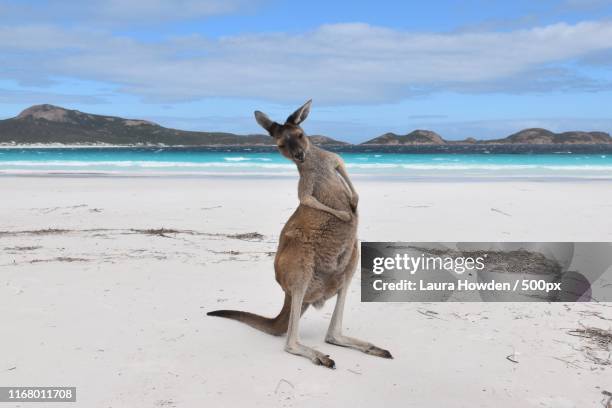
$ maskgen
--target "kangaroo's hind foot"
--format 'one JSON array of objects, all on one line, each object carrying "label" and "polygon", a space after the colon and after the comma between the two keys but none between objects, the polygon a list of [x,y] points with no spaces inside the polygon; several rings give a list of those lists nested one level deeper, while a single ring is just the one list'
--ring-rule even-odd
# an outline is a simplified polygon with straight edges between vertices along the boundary
[{"label": "kangaroo's hind foot", "polygon": [[329,356],[322,353],[309,347],[305,346],[298,342],[291,345],[287,344],[284,349],[291,354],[302,356],[309,359],[316,365],[321,365],[333,369],[335,368],[335,362]]},{"label": "kangaroo's hind foot", "polygon": [[342,335],[342,326],[343,314],[347,292],[348,292],[348,282],[343,286],[338,293],[336,303],[328,331],[325,338],[326,342],[335,345],[357,349],[367,354],[389,359],[393,358],[392,354],[387,350],[378,347],[368,342]]},{"label": "kangaroo's hind foot", "polygon": [[367,354],[384,358],[392,359],[393,357],[391,353],[387,350],[378,347],[368,342],[342,335],[336,334],[328,334],[325,339],[327,343],[345,347],[353,348],[361,351]]}]

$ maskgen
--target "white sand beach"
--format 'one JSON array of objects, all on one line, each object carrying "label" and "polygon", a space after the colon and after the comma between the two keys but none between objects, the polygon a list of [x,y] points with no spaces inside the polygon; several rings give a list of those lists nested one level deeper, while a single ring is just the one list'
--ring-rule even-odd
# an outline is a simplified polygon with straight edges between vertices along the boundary
[{"label": "white sand beach", "polygon": [[[577,408],[602,406],[612,388],[612,366],[599,364],[589,357],[590,341],[567,333],[584,325],[612,329],[612,304],[484,303],[360,303],[359,273],[354,280],[345,313],[346,333],[372,342],[393,352],[394,360],[386,360],[323,343],[334,302],[328,302],[322,310],[309,310],[301,321],[302,342],[332,355],[338,369],[329,370],[283,351],[284,338],[270,336],[235,322],[204,315],[208,311],[223,308],[246,310],[272,316],[282,305],[282,291],[274,280],[273,256],[281,228],[298,203],[295,178],[0,177],[0,314],[3,318],[0,327],[0,386],[52,385],[77,387],[77,404],[57,404],[53,407],[335,407],[524,407]],[[557,182],[517,181],[405,182],[355,179],[360,195],[360,240],[373,241],[612,241],[612,181]]]}]

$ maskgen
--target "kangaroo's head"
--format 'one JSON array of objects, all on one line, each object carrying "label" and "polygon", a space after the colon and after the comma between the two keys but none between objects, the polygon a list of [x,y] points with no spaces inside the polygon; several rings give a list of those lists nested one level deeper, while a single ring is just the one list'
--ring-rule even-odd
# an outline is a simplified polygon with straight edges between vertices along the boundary
[{"label": "kangaroo's head", "polygon": [[271,120],[266,114],[259,111],[254,112],[256,120],[275,140],[279,151],[286,157],[296,163],[303,163],[306,158],[310,147],[310,143],[303,129],[299,126],[307,117],[309,113],[312,100],[309,100],[302,106],[289,116],[283,125]]}]

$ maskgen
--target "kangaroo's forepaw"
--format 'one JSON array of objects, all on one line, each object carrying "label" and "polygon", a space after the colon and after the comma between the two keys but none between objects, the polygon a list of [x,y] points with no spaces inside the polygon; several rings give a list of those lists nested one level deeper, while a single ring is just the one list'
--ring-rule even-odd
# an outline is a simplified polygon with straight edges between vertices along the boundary
[{"label": "kangaroo's forepaw", "polygon": [[364,352],[367,354],[380,357],[389,359],[393,359],[392,355],[389,351],[372,345],[372,346],[368,347]]},{"label": "kangaroo's forepaw", "polygon": [[336,217],[345,222],[347,222],[351,221],[352,216],[350,215],[352,214],[347,211],[337,211],[335,214]]},{"label": "kangaroo's forepaw", "polygon": [[331,369],[335,369],[335,362],[330,357],[329,359],[329,355],[324,355],[320,354],[322,355],[318,355],[312,360],[314,364],[319,365],[321,365]]}]

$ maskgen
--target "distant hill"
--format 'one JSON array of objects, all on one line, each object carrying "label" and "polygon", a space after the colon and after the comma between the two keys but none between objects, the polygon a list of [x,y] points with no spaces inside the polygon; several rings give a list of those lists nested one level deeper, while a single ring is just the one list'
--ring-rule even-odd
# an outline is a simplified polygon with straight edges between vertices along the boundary
[{"label": "distant hill", "polygon": [[[188,131],[166,128],[149,121],[91,114],[47,104],[31,106],[12,119],[0,120],[0,144],[9,145],[48,144],[83,145],[115,145],[126,146],[141,145],[192,146],[229,146],[233,145],[252,146],[274,146],[273,139],[266,134],[240,135],[223,132]],[[534,128],[520,131],[502,139],[490,140],[478,140],[472,137],[457,141],[447,141],[438,134],[429,130],[416,130],[404,135],[387,133],[365,142],[360,145],[386,146],[453,145],[476,144],[611,144],[612,139],[608,133],[578,131],[555,133],[545,129]],[[323,135],[314,135],[309,138],[314,144],[328,146],[350,145]]]},{"label": "distant hill", "polygon": [[[249,135],[245,136],[222,132],[206,132],[188,131],[166,128],[149,121],[90,114],[51,105],[46,104],[32,106],[13,118],[0,121],[0,144],[80,144],[84,145],[99,144],[122,145],[212,146],[219,145],[273,145],[273,139],[267,135]],[[313,143],[323,145],[346,144],[324,136],[314,136]]]},{"label": "distant hill", "polygon": [[309,135],[308,137],[310,141],[311,141],[316,145],[350,145],[350,143],[345,142],[334,139],[331,138],[326,136],[320,135]]},{"label": "distant hill", "polygon": [[472,144],[479,143],[477,142],[479,141],[472,137],[469,137],[463,140],[457,141],[454,143],[461,144]]},{"label": "distant hill", "polygon": [[365,142],[361,145],[442,145],[447,142],[439,135],[433,131],[425,130],[415,130],[405,135],[398,135],[394,133],[386,133],[380,136]]},{"label": "distant hill", "polygon": [[467,138],[463,140],[446,140],[436,133],[428,130],[416,130],[405,135],[398,135],[394,133],[387,133],[363,143],[361,145],[384,145],[388,146],[411,145],[456,145],[479,144],[608,144],[612,143],[612,138],[608,133],[602,132],[593,132],[575,131],[559,133],[555,133],[545,129],[534,128],[532,129],[526,129],[502,139],[488,140],[478,140],[472,137]]},{"label": "distant hill", "polygon": [[554,133],[548,130],[539,128],[530,128],[515,133],[503,139],[485,141],[488,143],[497,143],[506,144],[510,143],[517,144],[603,144],[612,143],[612,139],[608,133],[602,132],[594,132],[574,131],[559,133]]}]

